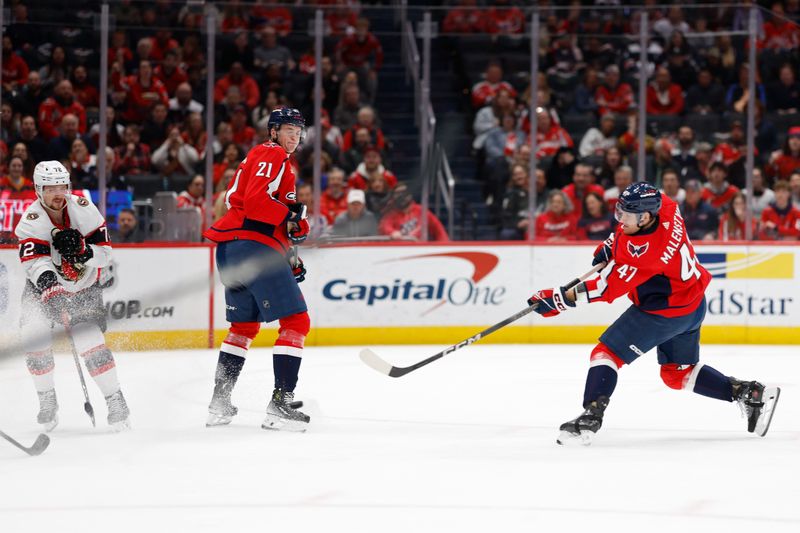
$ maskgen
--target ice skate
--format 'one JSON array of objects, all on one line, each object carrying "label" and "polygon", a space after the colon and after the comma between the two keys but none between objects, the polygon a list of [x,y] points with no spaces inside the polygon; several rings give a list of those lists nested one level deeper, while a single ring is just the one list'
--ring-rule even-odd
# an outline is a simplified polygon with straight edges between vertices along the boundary
[{"label": "ice skate", "polygon": [[294,393],[275,388],[272,395],[271,400],[267,407],[267,412],[266,417],[262,425],[262,429],[269,429],[295,431],[305,431],[310,421],[310,417],[293,407],[294,399]]},{"label": "ice skate", "polygon": [[58,405],[55,390],[51,389],[43,392],[37,392],[40,404],[40,410],[37,416],[37,422],[42,425],[45,431],[48,432],[52,431],[58,424]]},{"label": "ice skate", "polygon": [[769,428],[780,393],[780,387],[767,387],[756,381],[740,381],[730,377],[731,380],[734,400],[738,403],[743,415],[747,420],[747,426],[748,432],[755,433],[761,437],[765,436]]},{"label": "ice skate", "polygon": [[108,406],[108,415],[107,420],[109,425],[117,432],[131,428],[129,419],[130,411],[121,390],[118,391],[105,398]]},{"label": "ice skate", "polygon": [[226,425],[230,424],[233,417],[237,415],[239,409],[231,404],[231,398],[232,386],[228,386],[227,382],[219,381],[215,387],[211,402],[209,406],[209,413],[205,427],[212,427]]},{"label": "ice skate", "polygon": [[561,433],[557,439],[557,443],[561,445],[576,444],[589,445],[597,431],[601,428],[604,411],[609,403],[609,398],[602,396],[590,403],[582,414],[574,420],[565,423],[560,426]]}]

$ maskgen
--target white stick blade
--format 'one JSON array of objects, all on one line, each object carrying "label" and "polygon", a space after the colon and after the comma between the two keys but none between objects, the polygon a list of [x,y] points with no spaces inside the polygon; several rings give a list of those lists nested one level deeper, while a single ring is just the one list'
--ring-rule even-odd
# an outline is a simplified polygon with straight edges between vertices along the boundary
[{"label": "white stick blade", "polygon": [[366,365],[383,374],[389,375],[392,367],[392,365],[388,363],[381,358],[373,351],[367,348],[361,350],[359,354],[360,358]]}]

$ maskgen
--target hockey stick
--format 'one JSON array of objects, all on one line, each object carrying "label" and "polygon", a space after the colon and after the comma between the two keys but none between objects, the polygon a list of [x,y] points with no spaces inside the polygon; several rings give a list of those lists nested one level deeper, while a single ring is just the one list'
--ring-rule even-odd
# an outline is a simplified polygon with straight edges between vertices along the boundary
[{"label": "hockey stick", "polygon": [[0,436],[19,449],[31,456],[38,456],[49,446],[50,440],[48,436],[41,433],[31,447],[26,447],[2,431],[0,431]]},{"label": "hockey stick", "polygon": [[74,360],[79,376],[85,400],[84,409],[88,416],[90,417],[93,427],[96,427],[95,417],[93,408],[90,402],[89,396],[78,354],[73,339],[69,322],[69,317],[65,311],[62,315],[62,320],[65,332],[69,340],[73,355]]},{"label": "hockey stick", "polygon": [[[403,376],[466,346],[473,344],[481,339],[523,317],[536,309],[538,305],[534,304],[474,335],[431,356],[408,367],[400,367],[394,366],[387,362],[370,349],[366,348],[361,350],[360,355],[361,360],[368,366],[381,373],[395,378]],[[608,264],[604,262],[597,265],[579,278],[573,280],[564,287],[570,289],[604,268]]]}]

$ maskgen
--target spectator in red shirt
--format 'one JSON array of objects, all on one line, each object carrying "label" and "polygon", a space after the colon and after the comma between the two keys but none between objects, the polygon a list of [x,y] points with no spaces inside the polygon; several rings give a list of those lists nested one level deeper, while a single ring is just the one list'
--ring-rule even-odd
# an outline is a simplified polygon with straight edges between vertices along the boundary
[{"label": "spectator in red shirt", "polygon": [[345,183],[345,174],[343,170],[337,167],[333,167],[328,174],[328,179],[327,188],[320,194],[320,212],[326,219],[328,224],[332,224],[338,215],[347,210],[347,196],[348,188]]},{"label": "spectator in red shirt", "polygon": [[370,101],[374,100],[377,87],[377,71],[381,68],[383,61],[383,49],[378,39],[369,30],[369,20],[365,18],[359,18],[356,22],[355,33],[344,37],[336,46],[335,53],[340,69],[350,69],[355,71],[358,75],[361,85],[365,87]]},{"label": "spectator in red shirt", "polygon": [[72,81],[74,93],[77,100],[84,108],[91,109],[97,109],[99,106],[99,93],[94,84],[89,82],[88,77],[88,73],[86,67],[82,65],[79,65],[74,68],[72,75]]},{"label": "spectator in red shirt", "polygon": [[702,199],[707,202],[721,215],[727,209],[734,197],[740,190],[726,181],[728,170],[724,163],[716,162],[710,166],[709,173],[708,182],[703,190]]},{"label": "spectator in red shirt", "polygon": [[516,7],[509,7],[509,0],[494,0],[493,6],[486,11],[486,31],[491,34],[498,35],[514,35],[521,34],[524,30],[525,22],[525,18],[521,10]]},{"label": "spectator in red shirt", "polygon": [[152,46],[150,56],[155,62],[159,62],[163,61],[168,50],[177,50],[179,47],[178,42],[172,38],[172,31],[165,29],[160,29],[156,31],[155,37],[150,39]]},{"label": "spectator in red shirt", "polygon": [[459,6],[449,10],[443,24],[443,31],[446,33],[481,33],[485,30],[486,15],[484,11],[477,8],[477,4],[476,0],[460,0]]},{"label": "spectator in red shirt", "polygon": [[182,134],[184,141],[193,146],[198,153],[200,159],[204,158],[207,140],[207,136],[204,127],[202,116],[200,113],[190,113],[186,120],[185,129]]},{"label": "spectator in red shirt", "polygon": [[162,82],[169,96],[175,95],[179,85],[188,81],[188,76],[184,69],[179,65],[179,57],[177,49],[170,49],[165,53],[163,62],[155,68],[154,76]]},{"label": "spectator in red shirt", "polygon": [[475,84],[472,89],[472,104],[475,109],[491,104],[494,98],[500,90],[505,90],[512,98],[516,98],[517,92],[509,83],[502,80],[503,76],[503,70],[499,63],[493,61],[489,63],[485,73],[485,80]]},{"label": "spectator in red shirt", "polygon": [[199,208],[202,224],[201,232],[206,229],[205,190],[205,180],[203,176],[198,174],[193,177],[187,185],[185,190],[180,193],[177,198],[177,208]]},{"label": "spectator in red shirt", "polygon": [[544,212],[536,217],[536,227],[535,240],[540,241],[553,242],[558,241],[575,240],[576,236],[576,218],[572,212],[572,208],[564,192],[560,190],[552,190],[548,195],[547,206]]},{"label": "spectator in red shirt", "polygon": [[578,163],[575,167],[573,175],[573,182],[565,187],[563,191],[570,200],[574,209],[572,211],[577,220],[582,217],[582,211],[583,201],[586,195],[590,193],[594,193],[598,194],[600,198],[603,198],[605,191],[602,187],[592,182],[594,175],[591,166],[583,163]]},{"label": "spectator in red shirt", "polygon": [[773,2],[771,7],[772,15],[771,19],[765,22],[763,26],[764,37],[763,48],[778,52],[794,50],[800,46],[800,30],[797,26],[797,23],[792,21],[787,18],[784,11],[784,7],[782,2]]},{"label": "spectator in red shirt", "polygon": [[32,181],[24,176],[24,163],[21,157],[13,156],[9,159],[8,166],[8,174],[0,178],[0,192],[6,190],[14,192],[34,191],[34,185]]},{"label": "spectator in red shirt", "polygon": [[343,36],[353,29],[357,21],[357,13],[348,4],[348,0],[336,0],[337,7],[333,9],[325,10],[324,22],[325,24],[325,35],[336,37]]},{"label": "spectator in red shirt", "polygon": [[352,149],[354,137],[356,131],[362,128],[366,128],[370,133],[371,141],[369,144],[376,146],[381,150],[384,150],[386,145],[384,135],[382,131],[377,125],[374,109],[370,106],[364,106],[357,112],[357,123],[344,133],[342,148],[345,151]]},{"label": "spectator in red shirt", "polygon": [[393,240],[422,240],[422,217],[427,216],[428,236],[428,241],[444,242],[449,240],[446,230],[438,219],[428,209],[427,213],[423,213],[423,207],[416,203],[405,184],[399,184],[392,192],[387,205],[387,212],[381,220],[379,226],[379,234],[387,235]]},{"label": "spectator in red shirt", "polygon": [[390,171],[386,169],[382,163],[382,158],[380,150],[377,147],[371,146],[365,149],[362,162],[358,165],[356,169],[348,178],[348,187],[365,190],[368,184],[374,176],[381,176],[385,181],[387,185],[390,189],[397,185],[397,177]]},{"label": "spectator in red shirt", "polygon": [[605,70],[605,76],[602,84],[597,89],[595,93],[595,100],[598,107],[598,111],[601,116],[610,113],[624,114],[631,110],[634,100],[633,92],[631,86],[625,82],[620,83],[620,73],[619,68],[615,65],[609,65]]},{"label": "spectator in red shirt", "polygon": [[678,115],[682,113],[684,105],[684,100],[682,88],[678,85],[672,82],[670,73],[668,69],[664,67],[659,67],[656,72],[654,81],[647,85],[647,113],[650,115]]},{"label": "spectator in red shirt", "polygon": [[236,171],[244,156],[244,152],[240,149],[236,143],[230,142],[224,148],[222,154],[222,158],[213,164],[213,181],[216,188],[226,171],[231,170]]},{"label": "spectator in red shirt", "polygon": [[787,180],[795,170],[800,168],[800,126],[794,126],[789,129],[787,138],[782,149],[775,152],[771,155],[770,162],[765,169],[766,175],[771,178],[776,179]]},{"label": "spectator in red shirt", "polygon": [[785,180],[779,180],[773,188],[775,193],[775,201],[762,211],[759,237],[763,240],[797,240],[800,236],[800,211],[791,203],[791,193],[789,185]]},{"label": "spectator in red shirt", "polygon": [[115,156],[114,173],[118,175],[132,175],[150,172],[151,165],[150,156],[151,154],[150,147],[140,141],[140,127],[132,124],[125,127],[123,134],[123,138],[124,144],[114,149]]},{"label": "spectator in red shirt", "polygon": [[260,30],[267,26],[273,27],[282,38],[286,36],[292,31],[293,17],[291,11],[285,7],[276,5],[279,0],[261,0],[258,4],[252,7],[250,17],[254,30]]},{"label": "spectator in red shirt", "polygon": [[574,142],[568,133],[558,124],[553,121],[549,112],[543,108],[537,108],[537,129],[536,133],[537,145],[536,157],[540,158],[554,156],[560,148],[566,147],[570,148],[574,148]]},{"label": "spectator in red shirt", "polygon": [[3,49],[2,60],[2,82],[4,91],[10,93],[14,92],[17,88],[23,85],[27,82],[29,71],[28,65],[13,49],[13,44],[10,36],[4,34],[2,42]]},{"label": "spectator in red shirt", "polygon": [[136,75],[127,76],[120,83],[120,87],[126,92],[125,103],[126,110],[121,115],[124,120],[131,122],[140,123],[147,119],[153,106],[158,102],[168,106],[168,95],[162,82],[153,76],[153,70],[150,62],[142,59],[139,63],[139,69]]},{"label": "spectator in red shirt", "polygon": [[[746,155],[746,147],[744,127],[742,122],[738,120],[734,120],[731,126],[731,130],[728,141],[719,143],[714,149],[712,153],[712,161],[723,163],[727,168]],[[758,154],[757,150],[754,146],[754,152]]]},{"label": "spectator in red shirt", "polygon": [[59,127],[64,116],[68,114],[74,114],[78,119],[78,130],[81,134],[86,132],[86,114],[85,109],[80,103],[75,100],[71,82],[67,80],[62,80],[55,88],[52,97],[46,99],[41,105],[39,109],[39,129],[44,139],[49,141],[59,135]]},{"label": "spectator in red shirt", "polygon": [[250,110],[259,104],[260,96],[260,92],[258,86],[253,78],[245,72],[240,62],[234,62],[228,74],[219,79],[215,84],[214,97],[215,104],[221,104],[226,97],[229,88],[233,86],[238,87],[240,93],[243,101]]}]

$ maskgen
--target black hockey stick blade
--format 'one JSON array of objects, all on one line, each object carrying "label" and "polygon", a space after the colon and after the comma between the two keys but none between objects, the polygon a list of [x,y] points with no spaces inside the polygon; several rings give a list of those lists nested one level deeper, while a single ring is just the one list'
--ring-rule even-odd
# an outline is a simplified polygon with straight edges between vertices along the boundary
[{"label": "black hockey stick blade", "polygon": [[[406,367],[393,366],[368,348],[362,349],[359,354],[360,359],[368,366],[380,373],[395,378],[403,376],[443,357],[448,354],[470,345],[526,315],[535,310],[538,306],[534,304],[495,324],[471,337],[449,347],[432,356]],[[569,289],[574,287],[584,280],[603,269],[608,264],[604,262],[596,265],[588,272],[566,284],[565,288]]]},{"label": "black hockey stick blade", "polygon": [[96,422],[93,408],[90,402],[88,401],[87,400],[84,404],[84,409],[88,416],[90,417],[93,427],[96,427]]},{"label": "black hockey stick blade", "polygon": [[50,438],[44,434],[40,434],[31,447],[26,447],[0,430],[0,436],[2,437],[13,445],[31,456],[37,456],[44,452],[44,450],[50,445]]}]

